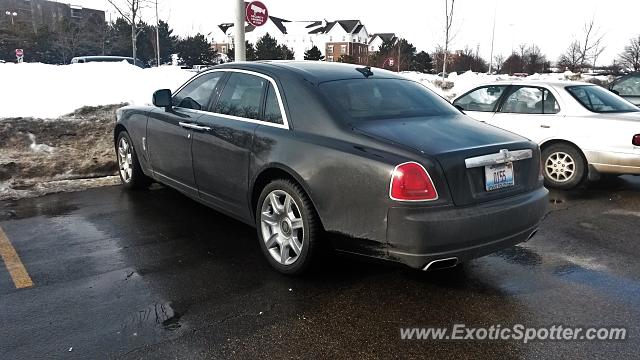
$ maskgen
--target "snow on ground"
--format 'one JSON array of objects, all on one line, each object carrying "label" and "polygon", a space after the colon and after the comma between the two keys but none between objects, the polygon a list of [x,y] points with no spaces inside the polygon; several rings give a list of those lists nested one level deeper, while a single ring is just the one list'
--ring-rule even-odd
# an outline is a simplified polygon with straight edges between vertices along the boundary
[{"label": "snow on ground", "polygon": [[[18,64],[10,63],[0,64],[0,78],[3,84],[0,88],[0,97],[3,101],[3,105],[0,109],[0,118],[18,117],[55,118],[70,113],[84,106],[98,106],[125,103],[140,105],[150,104],[153,92],[158,89],[167,88],[174,90],[195,74],[194,72],[171,66],[163,66],[159,68],[142,69],[124,62],[120,63],[96,63],[61,65],[51,65],[36,63],[26,63]],[[469,71],[461,74],[452,73],[443,81],[437,75],[414,72],[402,72],[404,76],[420,82],[442,96],[450,99],[482,83],[500,80],[521,79],[506,75],[488,75]],[[557,74],[533,74],[526,79],[547,80],[585,80],[589,78],[568,72]],[[607,77],[599,76],[596,80],[607,81]]]},{"label": "snow on ground", "polygon": [[141,105],[151,103],[152,94],[156,89],[167,88],[174,90],[195,74],[189,71],[172,66],[144,69],[123,62],[121,63],[94,63],[63,65],[50,65],[38,63],[0,63],[0,78],[2,82],[0,89],[0,99],[4,99],[0,108],[0,118],[21,117],[55,118],[70,113],[84,106],[96,106],[125,103]]}]

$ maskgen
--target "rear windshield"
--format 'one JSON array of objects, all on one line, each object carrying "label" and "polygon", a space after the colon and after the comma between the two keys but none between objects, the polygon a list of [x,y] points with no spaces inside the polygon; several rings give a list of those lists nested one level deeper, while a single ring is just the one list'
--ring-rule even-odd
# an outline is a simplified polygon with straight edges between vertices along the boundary
[{"label": "rear windshield", "polygon": [[410,80],[363,78],[325,82],[320,85],[320,89],[330,102],[343,114],[353,120],[395,119],[399,118],[461,114],[452,105],[423,86]]},{"label": "rear windshield", "polygon": [[640,109],[612,92],[596,85],[581,85],[579,86],[572,86],[566,87],[566,90],[583,106],[590,111],[598,113],[610,113],[633,112],[640,111]]}]

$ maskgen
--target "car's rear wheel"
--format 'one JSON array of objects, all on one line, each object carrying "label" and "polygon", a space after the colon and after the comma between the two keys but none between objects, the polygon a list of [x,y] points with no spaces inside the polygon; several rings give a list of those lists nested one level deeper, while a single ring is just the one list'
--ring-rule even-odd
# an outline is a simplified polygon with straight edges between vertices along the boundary
[{"label": "car's rear wheel", "polygon": [[148,187],[151,181],[143,172],[137,157],[137,154],[127,131],[121,131],[118,135],[117,143],[116,147],[120,179],[124,187],[130,189],[139,189]]},{"label": "car's rear wheel", "polygon": [[309,269],[319,252],[318,245],[321,234],[320,222],[311,202],[300,186],[290,180],[278,179],[268,184],[262,191],[256,207],[256,225],[260,246],[270,265],[280,272],[286,274],[300,274]]},{"label": "car's rear wheel", "polygon": [[586,172],[586,162],[580,151],[573,146],[561,143],[551,145],[545,148],[542,153],[543,160],[545,184],[549,187],[563,189],[571,189],[581,184],[584,180]]}]

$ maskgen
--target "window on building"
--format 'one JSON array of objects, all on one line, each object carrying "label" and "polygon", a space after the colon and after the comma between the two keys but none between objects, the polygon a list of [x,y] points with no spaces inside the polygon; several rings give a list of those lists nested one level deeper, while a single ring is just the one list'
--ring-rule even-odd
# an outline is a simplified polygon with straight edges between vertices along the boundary
[{"label": "window on building", "polygon": [[341,45],[341,53],[345,54],[346,52],[347,54],[347,46],[345,45]]},{"label": "window on building", "polygon": [[82,9],[80,8],[71,8],[71,17],[77,18],[81,18],[82,16]]},{"label": "window on building", "polygon": [[346,41],[346,37],[344,35],[342,38],[342,41]]},{"label": "window on building", "polygon": [[329,41],[332,41],[332,36],[330,36],[329,39]]},{"label": "window on building", "polygon": [[329,62],[333,62],[334,61],[334,57],[332,56],[328,56],[328,60]]},{"label": "window on building", "polygon": [[328,53],[333,53],[333,45],[328,45],[327,50]]}]

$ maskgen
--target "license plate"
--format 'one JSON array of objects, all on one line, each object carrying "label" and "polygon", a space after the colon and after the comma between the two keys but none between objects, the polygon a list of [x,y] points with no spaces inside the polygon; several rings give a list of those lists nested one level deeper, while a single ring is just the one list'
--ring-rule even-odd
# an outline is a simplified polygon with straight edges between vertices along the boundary
[{"label": "license plate", "polygon": [[513,168],[513,163],[509,162],[509,163],[486,166],[485,167],[486,190],[489,191],[515,186]]}]

